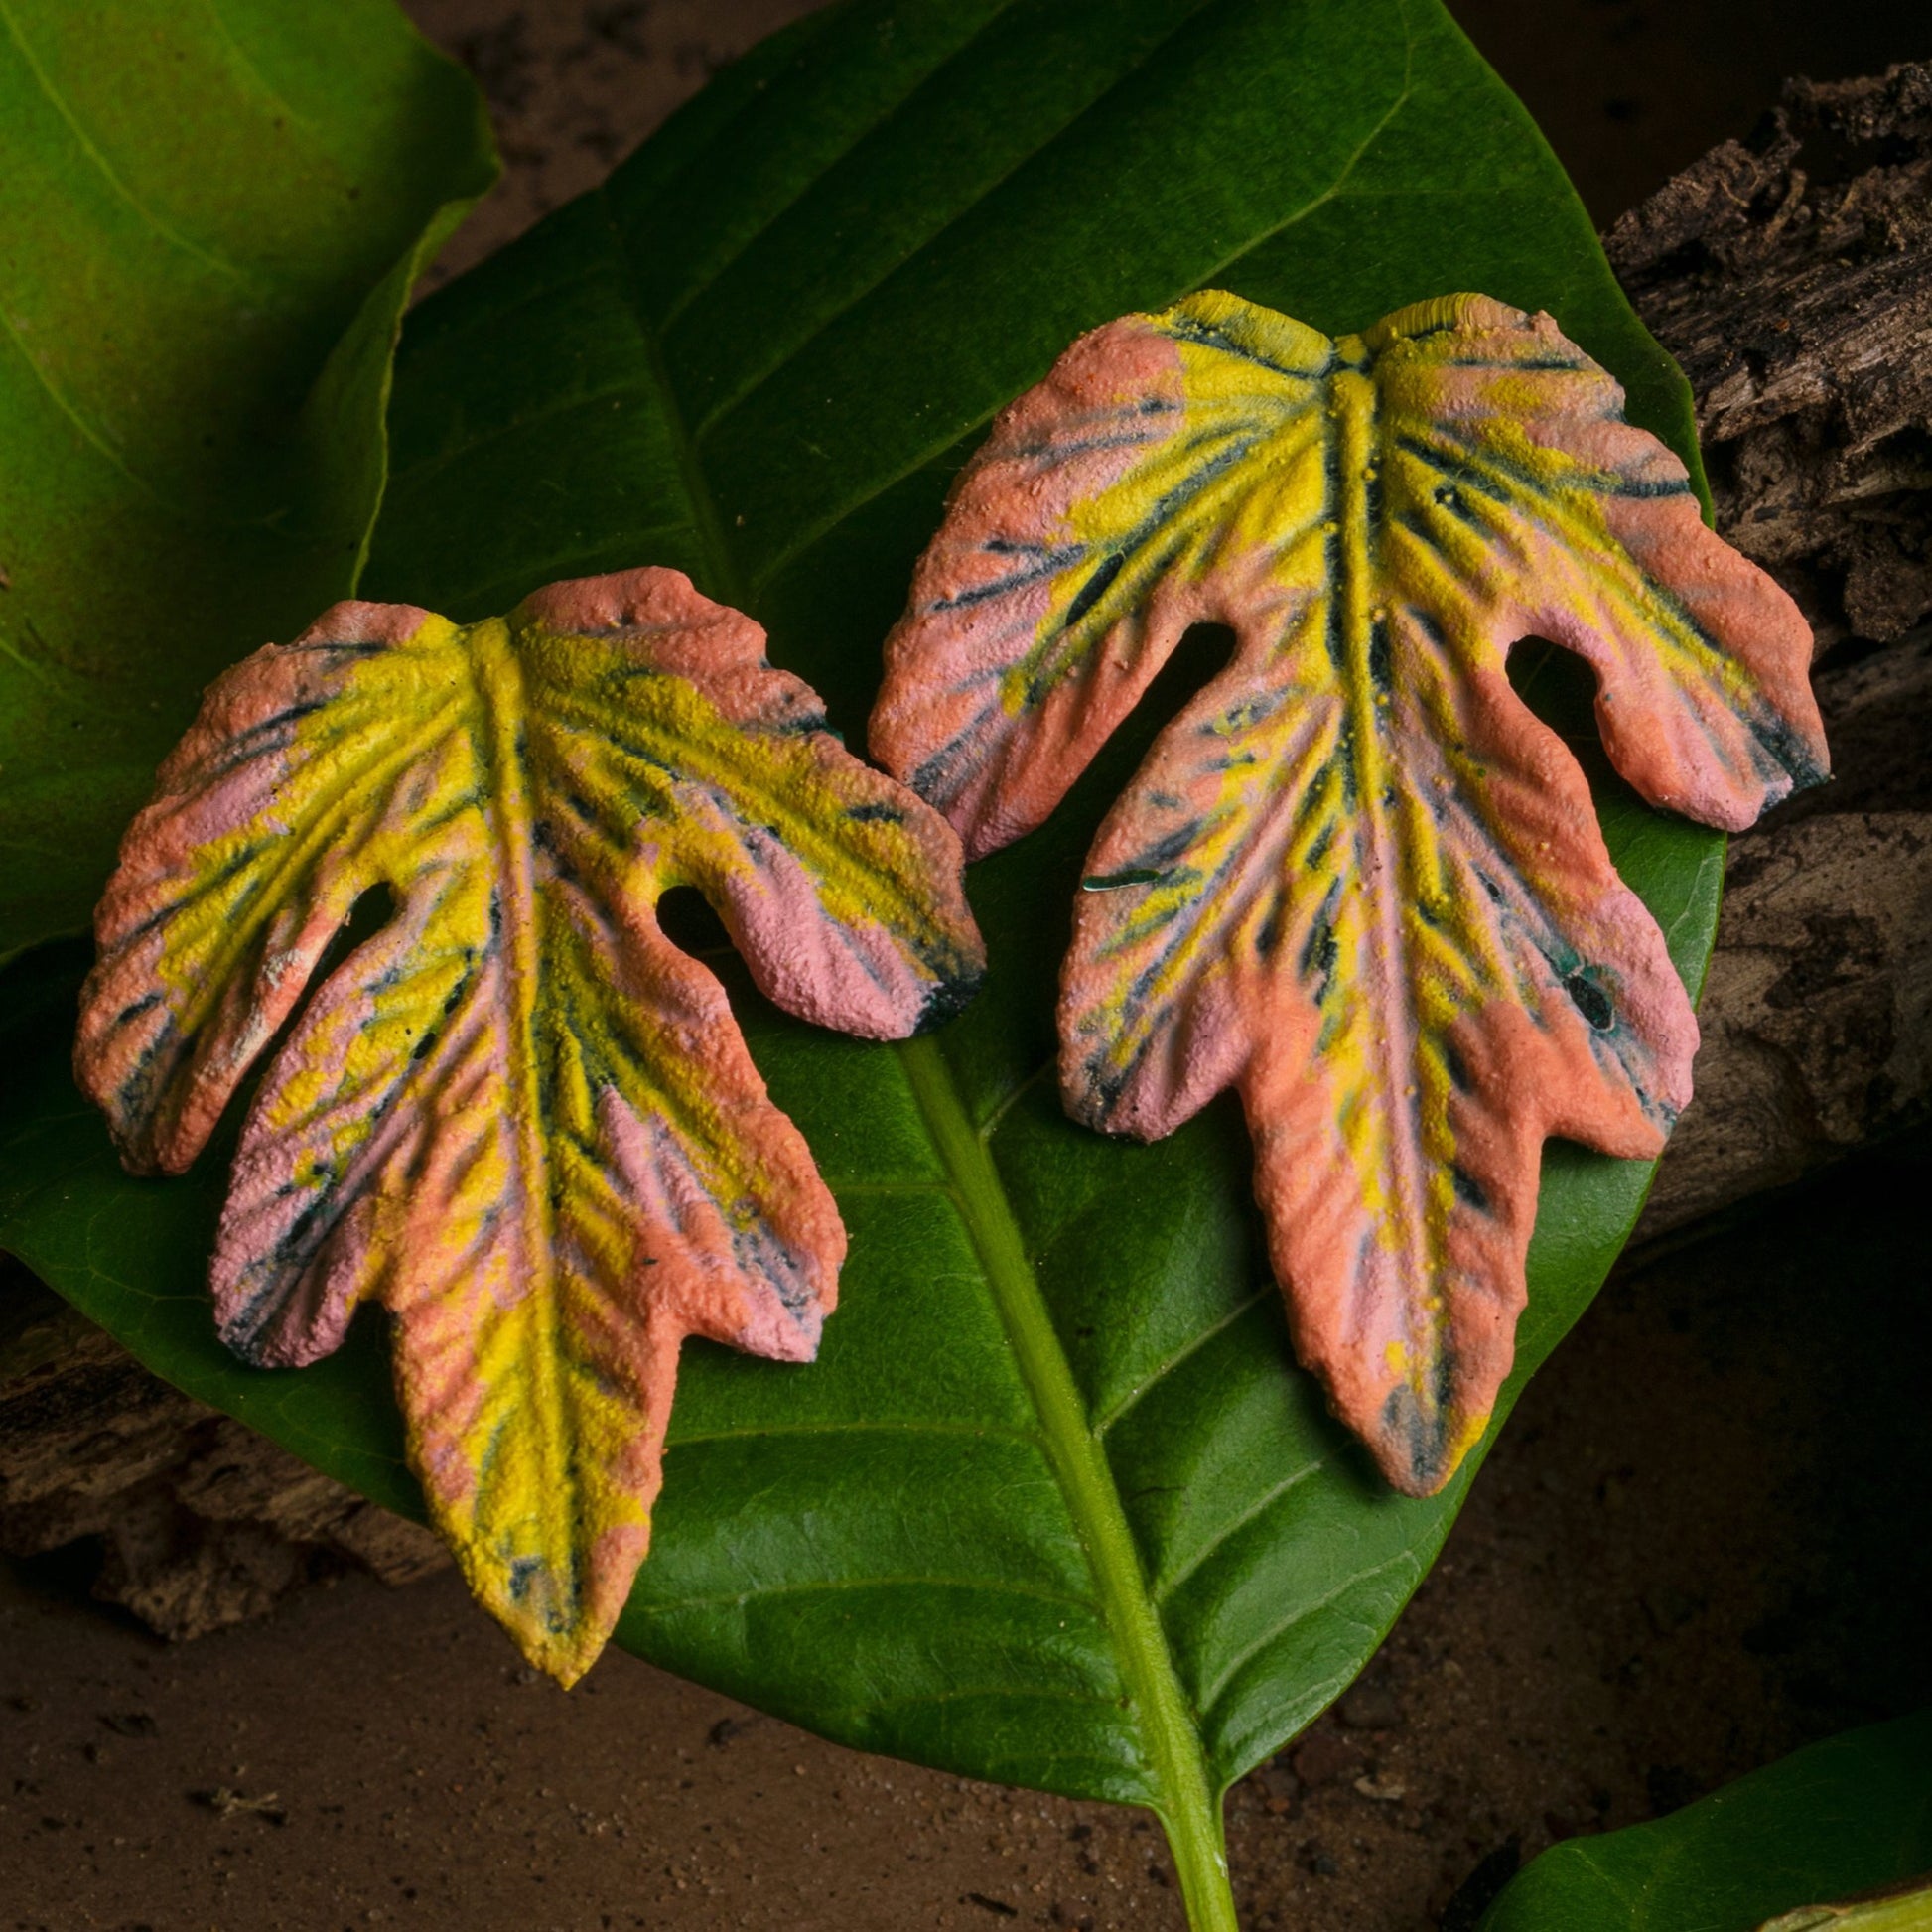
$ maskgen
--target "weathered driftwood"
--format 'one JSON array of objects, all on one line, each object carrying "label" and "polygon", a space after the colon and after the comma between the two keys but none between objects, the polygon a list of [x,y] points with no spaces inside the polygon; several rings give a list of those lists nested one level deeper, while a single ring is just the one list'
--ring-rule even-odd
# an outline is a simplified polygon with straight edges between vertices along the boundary
[{"label": "weathered driftwood", "polygon": [[1752,146],[1726,141],[1618,221],[1604,239],[1614,267],[1649,326],[1684,367],[1695,394],[1720,526],[1733,543],[1780,576],[1805,609],[1826,650],[1853,636],[1881,644],[1898,640],[1932,611],[1932,65],[1905,65],[1881,78],[1824,85],[1793,81]]},{"label": "weathered driftwood", "polygon": [[165,1637],[184,1639],[260,1613],[301,1582],[353,1565],[399,1584],[442,1568],[450,1561],[433,1533],[364,1501],[245,1427],[181,1394],[151,1375],[104,1333],[0,1258],[0,1553],[33,1556],[86,1539],[99,1540],[94,1595],[124,1606]]},{"label": "weathered driftwood", "polygon": [[[1902,67],[1883,79],[1823,86],[1794,82],[1754,144],[1725,143],[1617,223],[1606,241],[1644,317],[1691,376],[1723,532],[1783,580],[1812,620],[1823,652],[1816,676],[1839,776],[1733,842],[1726,902],[1704,1002],[1697,1092],[1665,1159],[1640,1236],[1677,1228],[1932,1115],[1932,67]],[[98,1592],[178,1637],[254,1614],[316,1571],[356,1563],[398,1582],[446,1561],[431,1536],[360,1501],[258,1437],[157,1382],[105,1337],[0,1260],[0,1551],[23,1555],[98,1538]]]},{"label": "weathered driftwood", "polygon": [[1822,651],[1815,676],[1838,773],[1831,785],[1799,797],[1733,843],[1718,945],[1703,1005],[1697,1095],[1674,1137],[1639,1234],[1655,1235],[1804,1173],[1932,1114],[1932,66],[1898,67],[1882,79],[1821,85],[1794,81],[1752,145],[1726,142],[1618,221],[1606,239],[1613,263],[1649,325],[1684,366],[1694,391],[1721,530],[1782,580],[1811,618]]}]

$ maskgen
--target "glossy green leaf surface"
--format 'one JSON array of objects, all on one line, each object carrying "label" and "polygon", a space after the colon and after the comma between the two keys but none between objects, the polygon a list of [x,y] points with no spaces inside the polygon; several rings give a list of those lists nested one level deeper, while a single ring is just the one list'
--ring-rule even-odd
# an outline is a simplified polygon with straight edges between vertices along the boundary
[{"label": "glossy green leaf surface", "polygon": [[396,327],[416,273],[494,171],[477,89],[384,0],[122,0],[106,13],[63,0],[5,0],[0,14],[0,956],[53,934],[83,929],[124,826],[212,673],[271,635],[287,635],[351,586],[383,483],[383,416]]},{"label": "glossy green leaf surface", "polygon": [[1932,1898],[1872,1905],[1869,1917],[1826,1912],[1809,1919],[1802,1911],[1932,1871],[1932,1713],[1856,1730],[1804,1749],[1661,1820],[1600,1837],[1572,1839],[1543,1854],[1512,1881],[1482,1920],[1482,1932],[1753,1932],[1775,1916],[1777,1932],[1818,1924],[1904,1929],[1932,1924]]},{"label": "glossy green leaf surface", "polygon": [[[1447,287],[1549,310],[1629,389],[1630,413],[1694,461],[1683,385],[1623,305],[1571,191],[1532,126],[1432,0],[931,0],[819,14],[725,75],[594,194],[418,310],[404,342],[392,420],[397,462],[363,589],[475,618],[555,577],[651,562],[675,566],[767,624],[774,661],[810,679],[856,743],[879,676],[879,647],[953,476],[994,414],[1085,327],[1215,284],[1338,332]],[[1130,723],[1049,825],[970,875],[993,965],[981,999],[945,1033],[894,1048],[842,1041],[780,1020],[729,981],[771,1097],[801,1126],[848,1223],[851,1253],[817,1366],[804,1373],[689,1350],[654,1537],[619,1638],[657,1661],[842,1740],[984,1776],[1154,1805],[1165,1815],[1199,1922],[1224,1925],[1214,1794],[1314,1716],[1361,1667],[1438,1551],[1481,1452],[1438,1498],[1393,1495],[1295,1367],[1250,1203],[1246,1135],[1226,1103],[1152,1148],[1115,1144],[1065,1121],[1050,1083],[1055,969],[1091,830],[1148,742]],[[0,1118],[0,1238],[166,1372],[379,1494],[396,1495],[396,1434],[372,1355],[347,1352],[313,1389],[221,1361],[199,1298],[214,1181],[161,1188],[124,1178],[65,1083],[59,1040],[17,1035],[7,1050],[34,1056]],[[1639,1207],[1649,1169],[1551,1147],[1510,1400],[1592,1295]],[[1645,808],[1590,762],[1610,851],[1696,986],[1715,919],[1722,840]],[[1143,711],[1168,717],[1190,669],[1180,661]],[[1547,711],[1560,666],[1520,679]]]}]

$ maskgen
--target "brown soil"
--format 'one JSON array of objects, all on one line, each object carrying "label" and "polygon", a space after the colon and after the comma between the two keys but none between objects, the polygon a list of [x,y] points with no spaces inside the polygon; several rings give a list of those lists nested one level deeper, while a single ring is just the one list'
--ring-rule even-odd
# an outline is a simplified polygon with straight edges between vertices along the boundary
[{"label": "brown soil", "polygon": [[[1932,1175],[1932,1149],[1877,1157],[1708,1241],[1621,1273],[1528,1393],[1439,1564],[1370,1673],[1329,1717],[1230,1796],[1230,1858],[1248,1926],[1386,1932],[1471,1921],[1444,1908],[1479,1867],[1492,1879],[1554,1839],[1652,1817],[1816,1735],[1912,1708],[1932,1696],[1932,1667],[1917,1622],[1932,1586],[1932,1553],[1916,1530],[1932,1500],[1932,1420],[1915,1377],[1932,1346],[1932,1236],[1915,1190]],[[450,1577],[392,1591],[362,1577],[296,1595],[266,1620],[173,1649],[82,1603],[53,1563],[16,1571],[0,1599],[0,1912],[5,1931],[334,1932],[335,1927],[802,1932],[1024,1924],[1177,1932],[1181,1920],[1161,1839],[1144,1816],[984,1786],[838,1749],[614,1653],[569,1697],[523,1667]]]},{"label": "brown soil", "polygon": [[[1287,1753],[1230,1795],[1230,1856],[1247,1925],[1344,1932],[1470,1926],[1481,1895],[1552,1839],[1649,1818],[1805,1740],[1932,1698],[1920,1620],[1932,1574],[1924,1536],[1932,1422],[1914,1371],[1932,1345],[1932,1237],[1914,1194],[1932,1167],[1924,1145],[1877,1158],[1695,1245],[1623,1270],[1527,1395],[1440,1563],[1364,1682]],[[743,1927],[768,1932],[1035,1924],[1176,1932],[1182,1921],[1159,1834],[1143,1816],[979,1785],[837,1749],[617,1655],[567,1698],[530,1674],[449,1576],[392,1591],[363,1577],[296,1594],[264,1621],[174,1648],[84,1602],[85,1553],[0,1571],[0,1932],[323,1932],[384,1924],[474,1932]],[[1802,0],[1464,0],[1456,12],[1543,120],[1602,219],[1749,121],[1789,70],[1838,75],[1932,52],[1921,10]],[[455,259],[467,262],[593,179],[722,57],[801,7],[796,0],[681,0],[521,8],[504,0],[414,0],[417,17],[476,64],[491,93],[516,175]]]}]

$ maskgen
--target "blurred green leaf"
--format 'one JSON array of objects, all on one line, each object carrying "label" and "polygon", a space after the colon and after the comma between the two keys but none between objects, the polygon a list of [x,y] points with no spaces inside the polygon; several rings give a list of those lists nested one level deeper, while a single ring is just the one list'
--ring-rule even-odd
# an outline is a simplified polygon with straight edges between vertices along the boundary
[{"label": "blurred green leaf", "polygon": [[285,635],[352,587],[384,478],[383,418],[396,326],[417,273],[494,172],[477,89],[384,0],[122,0],[106,13],[63,0],[4,0],[0,15],[0,955],[85,925],[122,830],[212,673],[270,636]]},{"label": "blurred green leaf", "polygon": [[1481,1932],[1795,1932],[1815,1925],[1902,1932],[1932,1925],[1932,1894],[1805,1914],[1800,1908],[1892,1884],[1932,1870],[1932,1712],[1844,1734],[1798,1752],[1661,1820],[1602,1836],[1571,1839],[1543,1854],[1511,1882],[1481,1921]]}]

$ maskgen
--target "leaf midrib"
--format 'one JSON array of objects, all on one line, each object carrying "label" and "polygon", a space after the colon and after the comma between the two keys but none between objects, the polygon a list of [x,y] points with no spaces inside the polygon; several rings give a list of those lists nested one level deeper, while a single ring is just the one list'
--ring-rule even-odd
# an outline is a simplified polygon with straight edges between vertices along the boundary
[{"label": "leaf midrib", "polygon": [[[1400,1257],[1419,1256],[1418,1276],[1430,1279],[1429,1182],[1422,1156],[1424,1136],[1418,1001],[1407,913],[1410,865],[1395,799],[1413,782],[1390,746],[1372,657],[1379,609],[1393,600],[1386,580],[1379,523],[1372,515],[1368,482],[1383,461],[1382,390],[1374,359],[1358,360],[1351,340],[1338,347],[1322,383],[1327,403],[1323,457],[1329,479],[1326,510],[1333,532],[1326,550],[1330,583],[1328,656],[1346,667],[1343,703],[1349,722],[1343,755],[1350,768],[1359,821],[1355,838],[1372,959],[1383,962],[1390,993],[1369,1032],[1367,1052],[1374,1084],[1401,1108],[1375,1151],[1378,1177],[1388,1189],[1382,1205],[1383,1237]],[[1440,1358],[1448,1320],[1439,1318],[1419,1337],[1427,1364]]]},{"label": "leaf midrib", "polygon": [[560,1367],[567,1353],[567,1321],[555,1266],[555,1207],[544,1129],[545,1101],[539,1089],[536,1012],[542,996],[538,898],[535,876],[536,831],[522,735],[529,704],[522,666],[505,621],[489,620],[468,632],[479,715],[477,735],[493,778],[486,807],[504,907],[501,968],[504,1030],[511,1042],[505,1057],[511,1096],[504,1110],[526,1210],[515,1218],[542,1345],[524,1351],[531,1382],[531,1402],[547,1470],[545,1548],[577,1550],[580,1497],[568,1438],[567,1402]]},{"label": "leaf midrib", "polygon": [[[1152,1777],[1152,1799],[1177,1840],[1219,1859],[1219,1811],[1197,1717],[1188,1707],[1110,1466],[1092,1430],[1005,1186],[938,1046],[928,1036],[895,1044],[947,1176],[946,1190],[978,1252],[1018,1368],[1039,1422],[1042,1448],[1081,1541],[1102,1613],[1129,1691]],[[627,280],[627,302],[663,414],[709,579],[718,596],[743,608],[743,580],[657,338],[636,296],[636,269],[606,190],[600,193],[613,243]]]},{"label": "leaf midrib", "polygon": [[1110,1466],[1087,1416],[1010,1199],[986,1142],[974,1126],[936,1039],[928,1035],[895,1046],[948,1179],[948,1192],[976,1248],[1019,1372],[1041,1426],[1040,1443],[1081,1539],[1106,1623],[1133,1703],[1160,1810],[1179,1832],[1214,1819],[1214,1797],[1196,1716],[1187,1704]]}]

